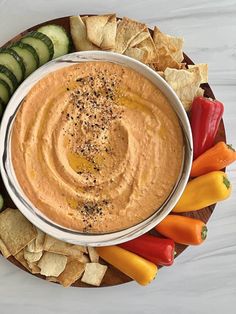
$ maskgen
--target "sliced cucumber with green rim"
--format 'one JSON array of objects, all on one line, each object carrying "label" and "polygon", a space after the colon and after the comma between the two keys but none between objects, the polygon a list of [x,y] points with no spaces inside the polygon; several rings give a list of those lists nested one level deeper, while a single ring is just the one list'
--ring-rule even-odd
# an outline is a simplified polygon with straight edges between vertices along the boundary
[{"label": "sliced cucumber with green rim", "polygon": [[68,35],[65,29],[62,27],[58,25],[52,24],[48,25],[46,25],[39,28],[37,31],[42,33],[46,35],[50,38],[53,43],[54,47],[54,53],[53,58],[56,58],[60,56],[64,55],[68,53],[70,49],[70,40]]},{"label": "sliced cucumber with green rim", "polygon": [[8,102],[10,98],[11,94],[11,90],[9,86],[4,80],[0,79],[0,97],[4,103],[6,105]]},{"label": "sliced cucumber with green rim", "polygon": [[12,94],[18,86],[18,83],[16,78],[14,74],[6,67],[2,65],[0,65],[0,79],[4,80],[9,86]]},{"label": "sliced cucumber with green rim", "polygon": [[40,65],[42,65],[52,59],[54,53],[54,49],[53,44],[50,38],[47,36],[39,32],[34,31],[30,33],[25,37],[21,39],[21,42],[25,43],[33,47],[36,51],[39,57]]},{"label": "sliced cucumber with green rim", "polygon": [[13,44],[10,48],[14,50],[23,60],[25,67],[26,71],[25,72],[25,77],[26,77],[38,68],[39,64],[39,58],[37,53],[35,49],[31,46],[25,43],[21,42],[16,42],[18,43]]},{"label": "sliced cucumber with green rim", "polygon": [[0,51],[0,64],[5,66],[14,74],[17,79],[18,83],[19,83],[23,80],[25,73],[25,67],[22,58],[13,50],[9,48],[1,48]]}]

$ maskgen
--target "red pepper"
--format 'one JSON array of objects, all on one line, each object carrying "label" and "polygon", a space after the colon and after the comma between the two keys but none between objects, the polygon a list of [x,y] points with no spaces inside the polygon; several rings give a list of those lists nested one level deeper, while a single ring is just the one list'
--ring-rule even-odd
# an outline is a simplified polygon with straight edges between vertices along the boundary
[{"label": "red pepper", "polygon": [[193,154],[195,159],[207,150],[213,146],[216,134],[224,111],[224,107],[222,103],[216,100],[213,100],[209,98],[201,97],[201,96],[195,98],[192,105],[191,110],[190,122],[191,124],[193,139]]},{"label": "red pepper", "polygon": [[140,256],[148,260],[157,265],[163,265],[168,266],[173,264],[174,259],[175,247],[175,242],[171,239],[158,238],[158,237],[147,234],[145,234],[133,240],[120,244],[119,246]]}]

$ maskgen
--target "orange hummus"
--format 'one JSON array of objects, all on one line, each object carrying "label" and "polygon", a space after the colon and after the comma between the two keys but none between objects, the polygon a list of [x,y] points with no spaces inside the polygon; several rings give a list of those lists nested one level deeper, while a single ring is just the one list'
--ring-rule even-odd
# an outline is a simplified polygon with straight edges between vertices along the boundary
[{"label": "orange hummus", "polygon": [[107,62],[86,62],[67,67],[51,73],[39,81],[30,91],[17,113],[13,128],[12,139],[12,160],[16,176],[23,191],[28,198],[40,211],[57,224],[76,230],[89,233],[103,233],[115,231],[130,227],[144,220],[156,211],[168,197],[176,183],[182,167],[183,151],[183,140],[182,131],[177,116],[160,90],[140,74],[129,68]]}]

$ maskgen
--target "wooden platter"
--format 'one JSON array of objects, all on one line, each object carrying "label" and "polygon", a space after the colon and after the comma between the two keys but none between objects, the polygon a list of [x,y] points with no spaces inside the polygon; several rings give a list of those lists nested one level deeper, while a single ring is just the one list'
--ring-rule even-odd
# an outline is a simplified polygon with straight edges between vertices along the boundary
[{"label": "wooden platter", "polygon": [[[100,287],[106,287],[118,285],[126,283],[133,280],[127,276],[116,269],[110,265],[109,266],[102,283]],[[55,24],[63,26],[70,34],[69,16],[65,17],[54,19],[34,26],[19,34],[7,42],[3,47],[5,47],[17,41],[31,31],[36,30],[41,26],[48,24]],[[184,214],[183,215],[199,219],[206,223],[214,211],[215,205],[212,205],[201,210]],[[7,192],[3,183],[1,176],[0,177],[0,191],[3,196],[4,200],[4,208],[11,207],[16,208],[10,197]],[[224,124],[222,119],[216,138],[216,142],[221,141],[225,141],[226,137]],[[204,96],[208,97],[215,98],[213,92],[208,84],[202,84],[201,86],[204,90]],[[12,256],[8,258],[9,262],[10,262],[26,272],[29,272]],[[176,258],[189,246],[178,244],[176,244]],[[71,286],[80,287],[92,287],[78,280]],[[188,64],[193,64],[193,62],[188,56],[184,54],[184,61]],[[161,237],[155,230],[151,230],[150,233]],[[37,274],[36,275],[30,274],[32,275],[45,280],[45,277]]]}]

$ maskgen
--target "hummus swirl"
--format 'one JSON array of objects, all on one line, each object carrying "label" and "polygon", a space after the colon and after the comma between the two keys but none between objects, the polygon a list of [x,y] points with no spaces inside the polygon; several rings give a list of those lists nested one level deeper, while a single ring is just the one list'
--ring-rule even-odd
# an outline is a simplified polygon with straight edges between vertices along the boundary
[{"label": "hummus swirl", "polygon": [[163,203],[169,195],[176,183],[182,167],[183,151],[183,140],[182,131],[177,116],[160,90],[140,74],[129,68],[107,62],[87,62],[66,67],[51,73],[39,81],[30,91],[17,113],[12,132],[12,161],[17,179],[24,193],[37,208],[50,219],[60,225],[83,232],[94,233],[103,233],[116,231],[135,225],[153,214]]}]

